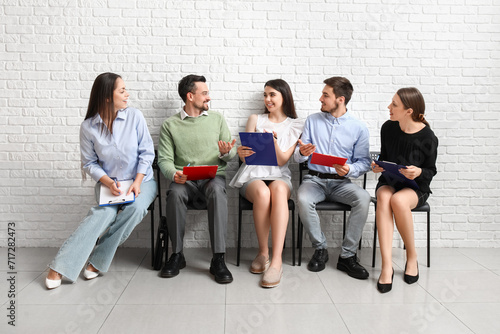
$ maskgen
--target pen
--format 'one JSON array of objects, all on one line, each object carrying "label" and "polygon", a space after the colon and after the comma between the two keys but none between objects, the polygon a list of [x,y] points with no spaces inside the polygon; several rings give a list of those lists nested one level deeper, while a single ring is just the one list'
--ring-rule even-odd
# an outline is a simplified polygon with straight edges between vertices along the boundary
[{"label": "pen", "polygon": [[118,183],[116,178],[112,178],[113,182],[114,180],[115,185],[117,188],[120,194],[123,192],[119,189],[117,182]]},{"label": "pen", "polygon": [[189,167],[190,165],[190,163],[187,163],[189,164],[185,167]]}]

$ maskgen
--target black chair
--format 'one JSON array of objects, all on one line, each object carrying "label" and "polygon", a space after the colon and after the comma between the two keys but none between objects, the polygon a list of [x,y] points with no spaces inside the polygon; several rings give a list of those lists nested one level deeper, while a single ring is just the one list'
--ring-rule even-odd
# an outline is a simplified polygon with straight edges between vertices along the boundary
[{"label": "black chair", "polygon": [[[241,241],[242,219],[242,212],[245,210],[249,211],[253,210],[253,204],[245,198],[239,194],[238,220],[238,229],[237,252],[237,261],[236,265],[239,266],[240,262]],[[288,208],[291,212],[292,224],[292,260],[293,266],[295,266],[295,204],[293,200],[289,198],[288,203]],[[239,160],[241,166],[241,160]]]},{"label": "black chair", "polygon": [[[426,202],[421,206],[410,211],[415,212],[427,212],[427,267],[430,267],[430,213],[431,209],[429,204]],[[376,219],[376,213],[377,201],[376,197],[372,197],[372,202],[374,203],[375,209],[374,233],[373,247],[372,262],[372,267],[375,267],[376,253],[377,230]],[[372,160],[377,160],[380,152],[374,151],[370,153]]]},{"label": "black chair", "polygon": [[[158,240],[162,239],[163,241],[165,232],[167,236],[166,241],[168,246],[168,232],[166,229],[162,229],[162,221],[165,217],[164,218],[162,212],[161,189],[161,174],[160,169],[158,165],[158,153],[155,149],[155,157],[152,166],[155,176],[157,184],[157,196],[153,201],[148,208],[149,211],[151,211],[151,252],[152,266],[156,269],[158,257],[160,253],[158,245],[158,241],[155,248],[155,229],[154,218],[155,206],[156,198],[158,199],[160,222],[158,228]],[[160,256],[160,262],[162,260]]]},{"label": "black chair", "polygon": [[[323,201],[316,204],[316,211],[343,211],[343,238],[345,237],[345,233],[347,216],[347,212],[351,210],[351,206],[342,203],[336,202],[327,201]],[[302,253],[303,231],[303,225],[301,221],[299,215],[298,224],[298,231],[297,246],[299,250],[298,261],[298,265],[301,266]],[[308,170],[308,165],[307,161],[299,164],[300,182],[301,184],[304,172]],[[366,188],[367,177],[365,172],[363,179],[363,189],[367,189]],[[359,249],[361,249],[362,240],[360,239],[359,245]]]}]

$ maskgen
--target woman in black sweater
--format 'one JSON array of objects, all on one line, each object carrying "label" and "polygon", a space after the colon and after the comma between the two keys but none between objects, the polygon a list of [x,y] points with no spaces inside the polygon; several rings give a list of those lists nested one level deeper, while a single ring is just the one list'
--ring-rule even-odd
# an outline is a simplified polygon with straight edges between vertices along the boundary
[{"label": "woman in black sweater", "polygon": [[[391,177],[389,173],[383,173],[380,177],[376,189],[377,202],[376,219],[382,259],[382,270],[377,285],[378,289],[382,294],[391,290],[394,273],[392,266],[392,247],[394,227],[393,218],[406,247],[406,262],[404,276],[405,282],[409,284],[415,283],[419,277],[418,265],[414,239],[413,220],[411,210],[425,203],[431,193],[430,183],[436,172],[436,164],[438,140],[424,117],[425,103],[419,90],[411,87],[398,90],[388,108],[390,112],[390,119],[381,127],[381,152],[379,160],[391,162],[408,167],[399,169],[400,173],[410,180],[414,180],[418,187],[411,187],[399,178]],[[371,167],[376,174],[385,170],[374,162]]]}]

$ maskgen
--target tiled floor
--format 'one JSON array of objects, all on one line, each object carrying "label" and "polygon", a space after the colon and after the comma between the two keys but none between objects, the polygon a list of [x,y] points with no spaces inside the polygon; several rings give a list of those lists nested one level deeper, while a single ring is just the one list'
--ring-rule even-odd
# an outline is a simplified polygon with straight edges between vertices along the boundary
[{"label": "tiled floor", "polygon": [[[76,284],[65,283],[51,292],[45,289],[46,266],[58,250],[54,248],[25,248],[16,250],[16,328],[7,325],[9,281],[6,267],[7,249],[1,248],[0,253],[2,260],[0,287],[1,318],[0,333],[256,333],[448,333],[500,333],[500,249],[432,249],[432,268],[427,268],[425,262],[420,263],[420,281],[410,286],[403,282],[404,250],[394,248],[394,265],[395,273],[393,291],[382,295],[375,289],[380,267],[371,268],[371,248],[363,249],[359,254],[362,264],[370,271],[370,278],[364,281],[356,280],[335,269],[338,250],[330,250],[330,260],[325,270],[319,273],[308,272],[306,265],[312,253],[312,249],[305,249],[302,267],[292,266],[290,252],[286,250],[283,282],[279,287],[265,290],[259,287],[260,276],[249,273],[248,268],[256,249],[243,249],[241,267],[235,267],[235,249],[227,250],[228,266],[234,275],[234,282],[227,285],[216,284],[208,271],[210,251],[206,249],[185,249],[187,265],[176,278],[162,279],[150,266],[150,255],[147,249],[120,248],[109,272],[90,282],[80,278]],[[420,260],[425,261],[425,249],[421,249]]]}]

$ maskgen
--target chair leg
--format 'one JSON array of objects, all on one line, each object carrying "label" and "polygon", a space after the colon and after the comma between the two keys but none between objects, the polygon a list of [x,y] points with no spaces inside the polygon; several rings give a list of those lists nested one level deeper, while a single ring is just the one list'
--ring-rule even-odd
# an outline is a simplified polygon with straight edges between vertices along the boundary
[{"label": "chair leg", "polygon": [[151,262],[152,260],[151,264],[154,268],[155,260],[155,247],[154,243],[155,239],[154,224],[154,204],[153,207],[150,213],[151,213]]},{"label": "chair leg", "polygon": [[238,217],[238,230],[237,249],[237,261],[236,265],[239,266],[240,264],[240,256],[241,242],[241,238],[242,220],[242,210],[239,210]]},{"label": "chair leg", "polygon": [[166,226],[166,217],[160,217],[160,223],[159,221],[158,231],[156,239],[156,245],[154,261],[153,267],[155,271],[161,269],[164,254],[166,254],[168,260],[168,232]]},{"label": "chair leg", "polygon": [[376,218],[375,216],[374,225],[374,231],[373,246],[372,263],[372,267],[375,267],[376,252],[377,234]]},{"label": "chair leg", "polygon": [[301,266],[302,255],[303,239],[303,225],[299,216],[298,221],[298,236],[297,241],[299,254],[298,252],[298,266]]},{"label": "chair leg", "polygon": [[292,263],[294,267],[295,265],[295,228],[295,212],[296,211],[292,210],[292,248]]},{"label": "chair leg", "polygon": [[165,236],[164,248],[165,250],[165,257],[166,261],[167,261],[169,257],[168,256],[169,239],[169,233],[167,227],[164,234]]},{"label": "chair leg", "polygon": [[430,211],[428,211],[427,214],[427,267],[430,267]]},{"label": "chair leg", "polygon": [[345,238],[346,222],[346,211],[344,211],[343,214],[343,239]]},{"label": "chair leg", "polygon": [[156,257],[155,255],[153,266],[154,270],[158,270],[161,268],[163,257],[163,248],[162,244],[163,244],[162,236],[162,232],[159,231],[157,235],[156,246],[156,253],[155,251]]}]

